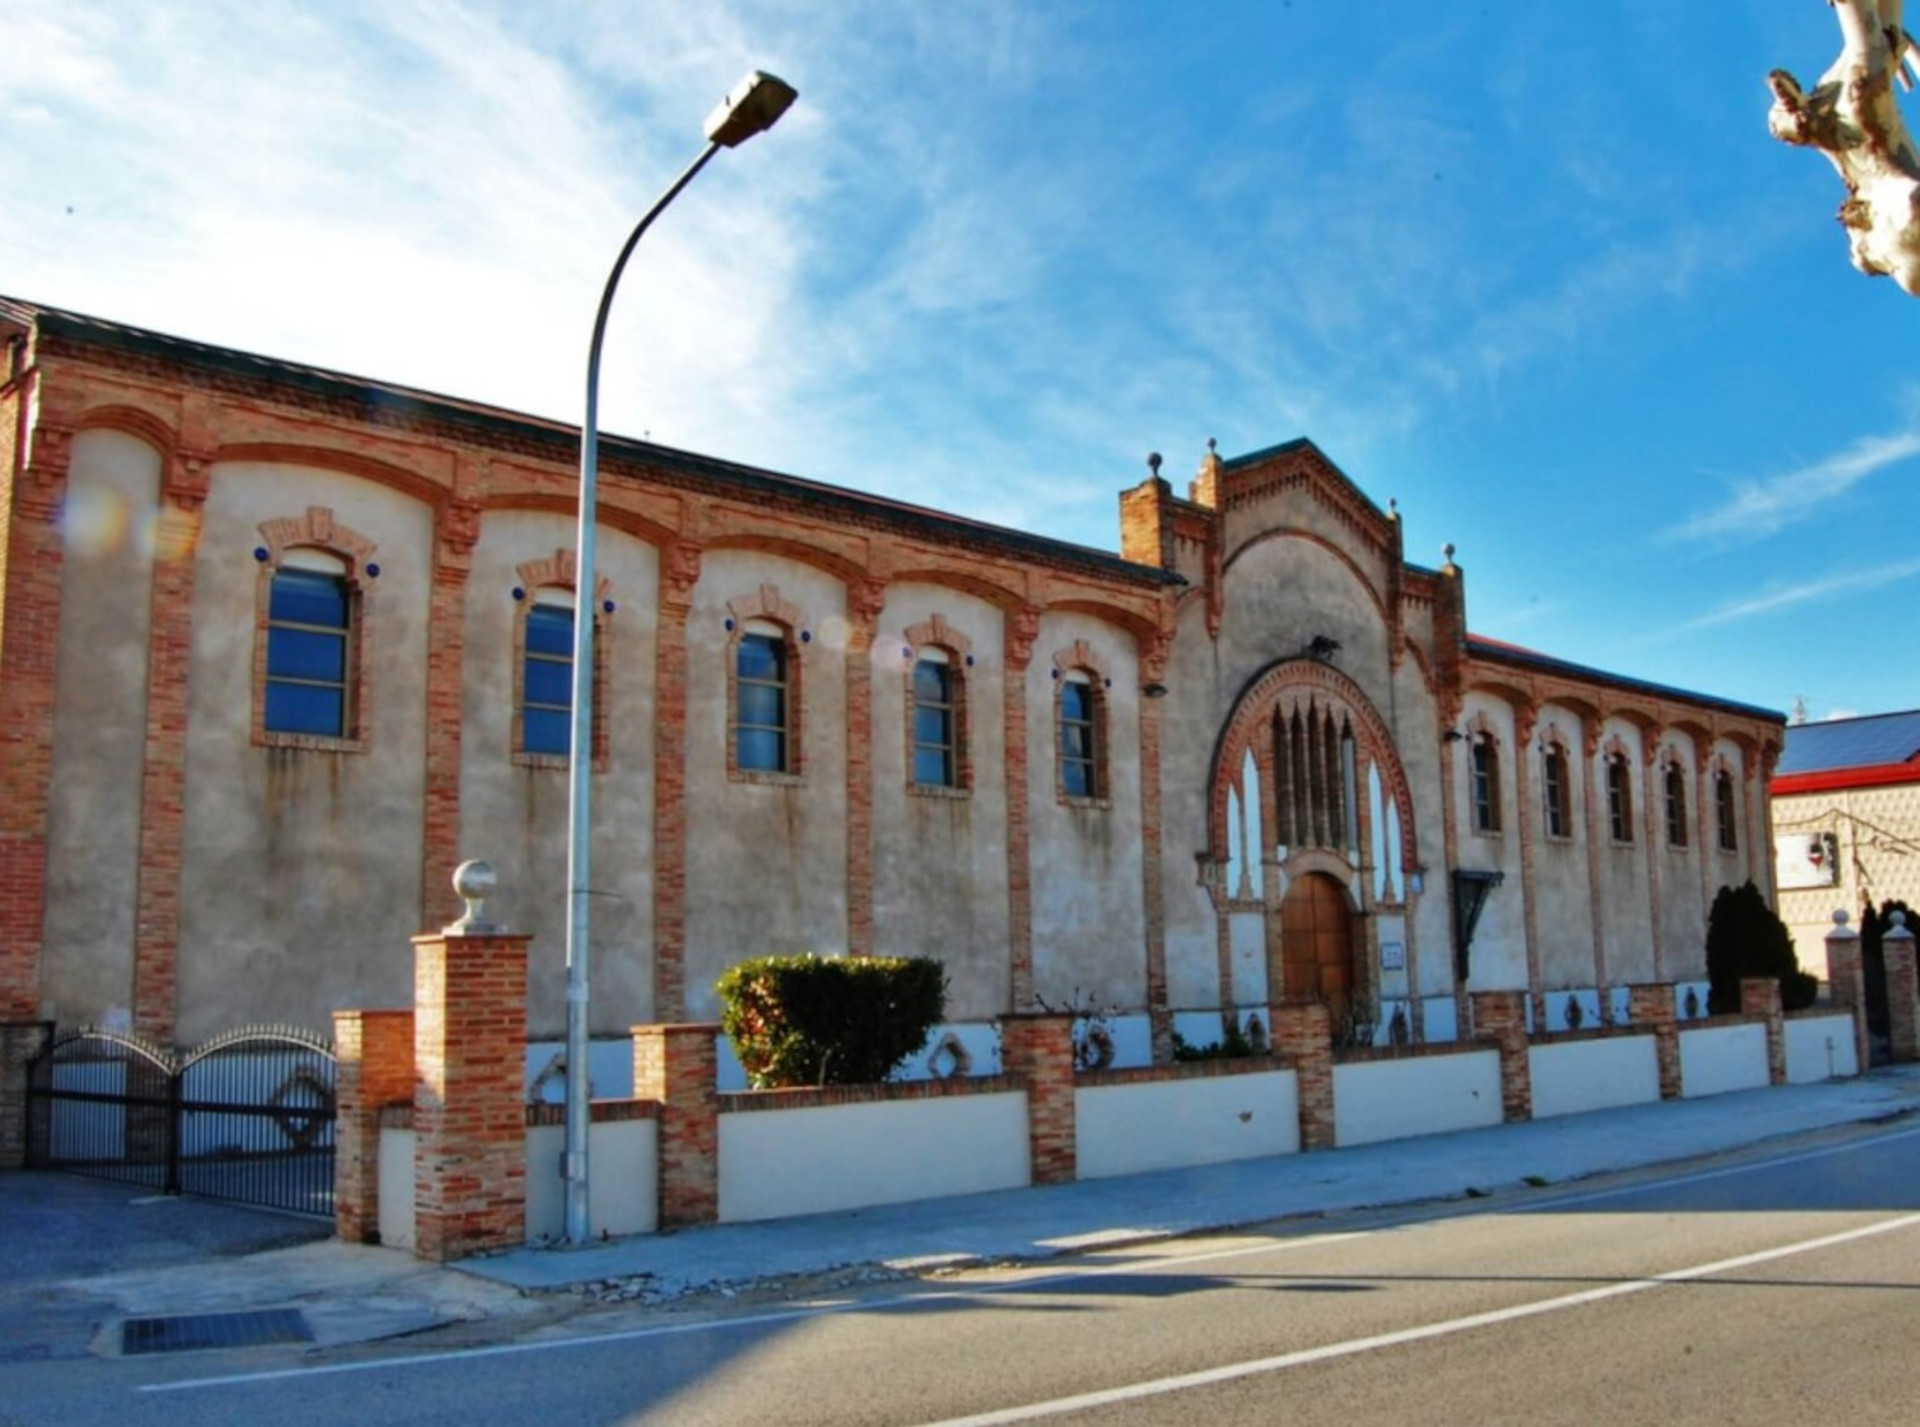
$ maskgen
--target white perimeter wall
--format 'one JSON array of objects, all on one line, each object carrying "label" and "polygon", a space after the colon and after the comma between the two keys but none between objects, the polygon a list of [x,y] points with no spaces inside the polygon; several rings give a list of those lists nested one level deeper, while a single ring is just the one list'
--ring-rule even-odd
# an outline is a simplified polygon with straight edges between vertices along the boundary
[{"label": "white perimeter wall", "polygon": [[379,1132],[378,1157],[378,1230],[382,1246],[411,1250],[416,1242],[414,1154],[416,1133],[410,1128],[382,1128]]},{"label": "white perimeter wall", "polygon": [[1339,1147],[1501,1124],[1503,1115],[1498,1052],[1488,1051],[1347,1064],[1334,1066],[1335,1142]]},{"label": "white perimeter wall", "polygon": [[1859,1073],[1852,1015],[1844,1014],[1787,1020],[1784,1025],[1788,1083],[1807,1083],[1840,1077],[1851,1077]]},{"label": "white perimeter wall", "polygon": [[723,1112],[719,1123],[719,1217],[722,1222],[765,1219],[1027,1186],[1030,1179],[1026,1092],[1011,1092],[791,1109]]},{"label": "white perimeter wall", "polygon": [[1299,1150],[1297,1075],[1290,1070],[1077,1089],[1075,1094],[1078,1178],[1091,1179],[1183,1166],[1292,1153]]},{"label": "white perimeter wall", "polygon": [[1656,1101],[1660,1098],[1657,1041],[1652,1035],[1535,1045],[1529,1051],[1533,1118],[1540,1119],[1601,1109]]},{"label": "white perimeter wall", "polygon": [[1766,1028],[1762,1023],[1683,1030],[1679,1038],[1683,1098],[1691,1098],[1769,1086]]},{"label": "white perimeter wall", "polygon": [[[659,1181],[657,1120],[646,1119],[591,1123],[589,1130],[589,1221],[592,1234],[618,1236],[656,1231]],[[559,1125],[529,1127],[526,1140],[526,1235],[529,1243],[561,1239],[565,1232],[565,1189],[561,1171],[566,1129]]]}]

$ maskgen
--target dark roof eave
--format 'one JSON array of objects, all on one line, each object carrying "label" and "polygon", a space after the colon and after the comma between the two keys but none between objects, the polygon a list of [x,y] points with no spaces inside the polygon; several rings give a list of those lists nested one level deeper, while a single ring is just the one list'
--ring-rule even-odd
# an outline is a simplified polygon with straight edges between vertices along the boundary
[{"label": "dark roof eave", "polygon": [[1467,654],[1476,661],[1503,664],[1530,670],[1597,682],[1619,689],[1675,700],[1785,726],[1786,716],[1781,712],[1652,682],[1615,674],[1537,653],[1485,641],[1469,636],[1466,642]]},{"label": "dark roof eave", "polygon": [[[553,447],[556,459],[574,459],[578,453],[579,431],[575,426],[505,409],[166,335],[0,297],[0,311],[36,321],[43,331],[83,343],[146,356],[181,359],[225,373],[273,382],[305,393],[393,417],[430,419],[485,435],[503,435]],[[840,487],[602,432],[601,452],[753,496],[796,499],[855,515],[934,541],[990,547],[1007,554],[1032,557],[1141,586],[1162,587],[1183,583],[1173,572],[1127,560],[1117,554],[869,495]]]}]

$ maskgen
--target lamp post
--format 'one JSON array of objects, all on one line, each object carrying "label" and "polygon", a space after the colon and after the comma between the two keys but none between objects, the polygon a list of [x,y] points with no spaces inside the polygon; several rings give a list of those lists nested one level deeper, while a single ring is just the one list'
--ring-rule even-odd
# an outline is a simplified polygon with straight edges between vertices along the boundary
[{"label": "lamp post", "polygon": [[706,120],[707,146],[641,218],[622,247],[606,281],[594,323],[588,359],[585,408],[581,438],[576,551],[568,828],[567,1014],[565,1152],[565,1230],[568,1243],[577,1247],[591,1242],[588,1184],[591,798],[593,703],[593,639],[596,583],[594,569],[597,496],[598,394],[601,353],[611,302],[629,257],[648,228],[721,148],[732,148],[772,126],[793,102],[797,91],[776,77],[755,70],[734,88]]}]

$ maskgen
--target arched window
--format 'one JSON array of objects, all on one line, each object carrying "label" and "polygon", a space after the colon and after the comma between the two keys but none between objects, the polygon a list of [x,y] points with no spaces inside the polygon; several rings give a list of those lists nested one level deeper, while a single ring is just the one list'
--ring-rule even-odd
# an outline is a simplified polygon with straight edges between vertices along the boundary
[{"label": "arched window", "polygon": [[1473,736],[1470,757],[1470,797],[1473,831],[1479,834],[1491,834],[1500,832],[1500,773],[1497,747],[1490,734],[1483,733]]},{"label": "arched window", "polygon": [[1608,756],[1606,762],[1606,780],[1611,840],[1617,843],[1630,843],[1634,841],[1633,828],[1633,803],[1630,767],[1625,752],[1615,752]]},{"label": "arched window", "polygon": [[1104,704],[1093,675],[1084,669],[1070,669],[1060,678],[1057,711],[1061,792],[1068,799],[1097,800],[1105,796],[1105,732],[1103,726]]},{"label": "arched window", "polygon": [[911,780],[917,787],[957,789],[963,786],[964,752],[963,681],[950,651],[937,645],[919,649],[911,674]]},{"label": "arched window", "polygon": [[1572,833],[1571,801],[1567,751],[1561,744],[1549,741],[1543,750],[1543,777],[1542,784],[1546,832],[1550,838],[1570,838]]},{"label": "arched window", "polygon": [[1344,713],[1315,699],[1276,708],[1274,719],[1276,804],[1280,820],[1275,840],[1287,846],[1351,850],[1358,836],[1358,757],[1351,723]]},{"label": "arched window", "polygon": [[1730,772],[1724,767],[1716,772],[1715,782],[1717,825],[1719,849],[1724,852],[1736,852],[1738,848],[1737,826],[1738,820],[1734,783]]},{"label": "arched window", "polygon": [[1668,847],[1680,849],[1688,846],[1686,778],[1678,762],[1668,762],[1664,776],[1666,835]]},{"label": "arched window", "polygon": [[571,591],[548,586],[534,591],[524,614],[520,712],[520,753],[567,757],[571,746],[574,603]]},{"label": "arched window", "polygon": [[301,547],[285,550],[270,577],[266,616],[262,724],[264,732],[345,740],[354,737],[355,626],[358,600],[344,560],[321,549]]},{"label": "arched window", "polygon": [[734,699],[732,737],[737,771],[787,774],[792,769],[791,726],[790,644],[787,629],[772,621],[750,620],[741,628],[734,650]]}]

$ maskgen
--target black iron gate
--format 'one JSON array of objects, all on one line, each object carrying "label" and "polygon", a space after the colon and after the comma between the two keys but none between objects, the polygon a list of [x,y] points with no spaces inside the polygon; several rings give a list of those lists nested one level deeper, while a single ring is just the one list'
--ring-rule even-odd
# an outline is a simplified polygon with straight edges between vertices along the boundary
[{"label": "black iron gate", "polygon": [[181,1056],[136,1036],[90,1029],[59,1037],[28,1067],[28,1165],[140,1184],[164,1194],[186,1193],[319,1216],[333,1213],[335,1097],[335,1057],[325,1038],[289,1027],[252,1027],[222,1034]]}]

